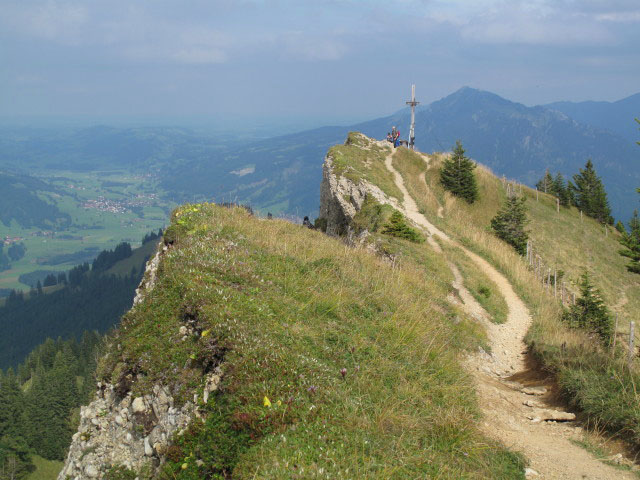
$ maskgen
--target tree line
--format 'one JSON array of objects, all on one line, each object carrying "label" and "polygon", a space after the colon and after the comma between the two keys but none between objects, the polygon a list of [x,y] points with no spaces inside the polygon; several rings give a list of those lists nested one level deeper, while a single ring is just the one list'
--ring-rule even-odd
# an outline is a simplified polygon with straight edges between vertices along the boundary
[{"label": "tree line", "polygon": [[[43,285],[40,281],[27,293],[13,290],[5,300],[4,306],[0,307],[0,368],[14,366],[21,362],[30,351],[47,337],[59,337],[66,338],[79,335],[86,330],[104,332],[116,324],[123,313],[129,309],[143,273],[146,259],[139,264],[132,265],[128,275],[110,275],[106,271],[118,262],[131,256],[132,252],[129,244],[122,243],[112,250],[106,250],[97,256],[92,265],[87,262],[76,266],[68,271],[45,277]],[[162,232],[145,235],[147,242],[157,240]],[[45,291],[44,287],[56,286],[60,288]]]},{"label": "tree line", "polygon": [[612,225],[614,222],[605,189],[600,177],[596,173],[593,163],[589,158],[586,163],[584,168],[579,169],[579,173],[573,175],[572,180],[566,181],[561,173],[557,173],[554,177],[547,169],[544,176],[536,183],[537,190],[557,196],[560,205],[565,207],[574,206],[580,210],[586,215],[595,219],[601,223]]}]

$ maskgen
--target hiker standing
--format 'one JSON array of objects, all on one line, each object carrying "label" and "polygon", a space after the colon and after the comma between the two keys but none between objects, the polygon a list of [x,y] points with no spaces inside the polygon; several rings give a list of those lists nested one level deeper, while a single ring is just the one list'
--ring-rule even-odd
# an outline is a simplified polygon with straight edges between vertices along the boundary
[{"label": "hiker standing", "polygon": [[393,143],[395,149],[398,145],[400,137],[400,133],[399,130],[396,129],[395,134],[395,138],[394,136]]}]

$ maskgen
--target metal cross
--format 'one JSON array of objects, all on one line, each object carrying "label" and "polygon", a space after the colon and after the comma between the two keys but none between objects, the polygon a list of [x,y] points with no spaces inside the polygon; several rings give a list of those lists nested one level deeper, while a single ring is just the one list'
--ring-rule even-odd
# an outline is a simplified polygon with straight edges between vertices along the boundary
[{"label": "metal cross", "polygon": [[411,106],[411,122],[409,138],[409,148],[414,150],[415,136],[415,106],[419,104],[415,99],[415,85],[412,85],[411,90],[412,91],[411,96],[411,101],[407,101],[406,104]]}]

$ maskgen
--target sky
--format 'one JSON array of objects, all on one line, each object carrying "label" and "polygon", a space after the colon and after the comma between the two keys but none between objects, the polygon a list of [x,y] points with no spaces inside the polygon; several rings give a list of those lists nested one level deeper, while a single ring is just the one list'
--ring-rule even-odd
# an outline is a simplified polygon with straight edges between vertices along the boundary
[{"label": "sky", "polygon": [[446,0],[223,0],[0,0],[0,117],[57,116],[176,118],[286,118],[315,119],[334,123],[378,117],[401,109],[408,98],[411,84],[415,82],[418,100],[428,104],[466,85],[490,91],[530,106],[561,100],[616,100],[640,91],[640,2],[636,0]]}]

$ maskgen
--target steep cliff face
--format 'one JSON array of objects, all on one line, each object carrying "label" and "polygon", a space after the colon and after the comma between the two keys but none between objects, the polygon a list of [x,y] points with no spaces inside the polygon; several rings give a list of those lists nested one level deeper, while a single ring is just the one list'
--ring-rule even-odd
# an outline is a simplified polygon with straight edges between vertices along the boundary
[{"label": "steep cliff face", "polygon": [[[333,236],[347,233],[356,214],[362,207],[368,195],[372,196],[378,203],[390,205],[397,209],[397,200],[384,193],[379,187],[359,175],[349,175],[349,168],[335,168],[335,152],[331,149],[325,158],[323,166],[323,177],[321,183],[319,217],[322,223],[326,222],[326,233]],[[364,152],[370,149],[372,145],[379,147],[388,148],[386,143],[378,142],[359,133],[351,133],[345,144],[360,149]]]},{"label": "steep cliff face", "polygon": [[[89,478],[102,478],[110,472],[142,472],[151,477],[164,462],[166,453],[174,434],[180,434],[199,413],[196,394],[193,402],[188,401],[178,407],[168,386],[157,384],[145,395],[135,396],[131,390],[127,391],[127,385],[137,380],[131,376],[118,384],[98,382],[94,400],[80,411],[80,425],[74,435],[65,464],[58,477],[59,480],[79,480]],[[144,276],[134,298],[133,309],[137,307],[154,288],[160,263],[169,247],[163,246],[147,264]],[[203,392],[205,404],[211,392],[217,389],[222,373],[219,366],[205,378]],[[187,334],[189,330],[185,327],[183,333]]]}]

